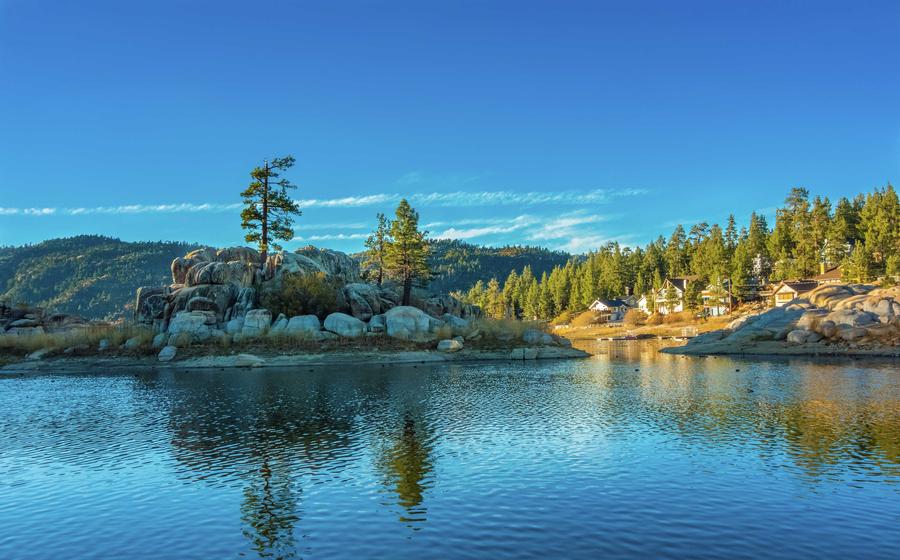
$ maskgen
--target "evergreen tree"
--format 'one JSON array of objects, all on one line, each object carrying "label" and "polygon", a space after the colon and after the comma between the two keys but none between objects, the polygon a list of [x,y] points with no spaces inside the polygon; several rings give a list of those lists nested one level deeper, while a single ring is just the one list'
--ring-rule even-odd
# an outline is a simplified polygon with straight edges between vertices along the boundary
[{"label": "evergreen tree", "polygon": [[860,214],[860,229],[865,243],[865,247],[875,264],[882,268],[887,257],[900,251],[900,203],[893,187],[889,184],[884,190],[877,189],[866,197],[864,205]]},{"label": "evergreen tree", "polygon": [[862,283],[868,282],[871,278],[872,262],[868,251],[862,242],[857,241],[848,259],[843,266],[843,275],[845,280],[853,282]]},{"label": "evergreen tree", "polygon": [[365,243],[366,248],[365,255],[364,266],[375,271],[375,278],[378,286],[382,285],[384,277],[388,247],[391,241],[390,236],[390,221],[386,219],[385,214],[379,213],[377,215],[378,224],[375,230],[367,239]]},{"label": "evergreen tree", "polygon": [[271,162],[266,160],[263,166],[254,168],[251,172],[252,182],[241,194],[245,206],[241,212],[242,228],[246,230],[245,240],[250,243],[258,243],[261,256],[261,264],[265,264],[270,246],[276,250],[280,250],[279,240],[287,241],[293,239],[294,233],[292,228],[294,217],[301,214],[299,207],[288,195],[288,191],[297,187],[282,177],[280,173],[294,166],[295,159],[289,155],[283,158],[273,158]]},{"label": "evergreen tree", "polygon": [[391,240],[387,247],[385,258],[388,274],[399,281],[403,285],[402,305],[409,305],[411,296],[412,285],[414,281],[428,278],[430,274],[427,260],[429,253],[429,249],[425,239],[427,232],[418,230],[419,215],[404,198],[397,207],[395,220],[391,223]]}]

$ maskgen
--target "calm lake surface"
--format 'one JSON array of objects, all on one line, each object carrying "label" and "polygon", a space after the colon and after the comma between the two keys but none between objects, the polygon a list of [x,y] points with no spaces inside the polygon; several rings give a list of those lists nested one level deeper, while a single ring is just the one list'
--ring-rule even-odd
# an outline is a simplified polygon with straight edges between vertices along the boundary
[{"label": "calm lake surface", "polygon": [[203,372],[169,371],[0,378],[0,558],[547,558],[689,557],[694,558],[896,558],[900,545],[900,373],[897,362],[783,360],[753,361],[660,355],[651,343],[599,343],[591,360],[543,363]]}]

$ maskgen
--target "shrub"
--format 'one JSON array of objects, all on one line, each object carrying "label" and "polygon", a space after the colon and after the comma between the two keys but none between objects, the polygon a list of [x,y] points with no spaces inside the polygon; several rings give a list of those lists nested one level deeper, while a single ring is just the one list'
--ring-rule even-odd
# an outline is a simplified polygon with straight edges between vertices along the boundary
[{"label": "shrub", "polygon": [[690,322],[694,321],[694,313],[690,311],[683,311],[676,313],[671,313],[665,316],[664,321],[667,324]]},{"label": "shrub", "polygon": [[663,315],[658,313],[652,313],[647,319],[645,324],[653,326],[661,325],[663,322]]},{"label": "shrub", "polygon": [[550,323],[555,326],[560,325],[566,325],[570,324],[573,319],[577,316],[577,313],[572,311],[564,311],[554,319]]},{"label": "shrub", "polygon": [[263,291],[260,296],[260,304],[265,308],[271,311],[276,318],[281,312],[289,317],[309,314],[316,315],[322,318],[333,312],[338,311],[339,303],[338,295],[342,287],[341,283],[321,272],[313,274],[283,274],[280,285]]},{"label": "shrub", "polygon": [[599,314],[593,311],[585,311],[574,318],[571,322],[571,326],[576,327],[586,327],[594,325],[599,323]]},{"label": "shrub", "polygon": [[635,326],[642,325],[646,322],[647,318],[646,314],[642,310],[638,309],[629,309],[624,316],[623,321],[626,326]]},{"label": "shrub", "polygon": [[511,319],[504,319],[482,318],[474,322],[474,327],[482,333],[486,339],[495,340],[509,340],[521,338],[522,334],[529,329],[536,329],[543,330],[541,323],[534,321],[523,321]]}]

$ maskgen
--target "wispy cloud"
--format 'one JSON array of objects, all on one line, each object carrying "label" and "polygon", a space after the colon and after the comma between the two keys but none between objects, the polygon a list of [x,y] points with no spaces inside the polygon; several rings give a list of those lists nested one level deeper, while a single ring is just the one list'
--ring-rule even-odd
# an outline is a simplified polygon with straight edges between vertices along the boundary
[{"label": "wispy cloud", "polygon": [[297,236],[292,239],[292,241],[302,241],[309,242],[335,240],[357,240],[364,239],[369,235],[365,233],[358,233],[348,234],[338,233],[336,234],[325,234],[305,236]]},{"label": "wispy cloud", "polygon": [[[606,203],[619,198],[639,195],[648,192],[642,189],[596,189],[588,191],[526,192],[506,191],[467,191],[416,193],[405,195],[394,193],[385,193],[325,199],[306,199],[297,201],[301,208],[337,208],[379,206],[398,203],[405,196],[414,206],[431,207],[518,206],[523,207],[557,205],[574,205]],[[168,214],[175,213],[218,213],[236,211],[242,207],[242,203],[172,203],[168,204],[138,204],[111,206],[42,208],[28,208],[0,207],[0,215],[42,216],[57,215],[77,216],[86,215]]]},{"label": "wispy cloud", "polygon": [[438,239],[456,239],[465,240],[510,233],[518,231],[535,224],[538,219],[533,216],[522,215],[512,219],[500,220],[487,220],[479,227],[467,228],[461,229],[457,227],[451,227],[433,236]]}]

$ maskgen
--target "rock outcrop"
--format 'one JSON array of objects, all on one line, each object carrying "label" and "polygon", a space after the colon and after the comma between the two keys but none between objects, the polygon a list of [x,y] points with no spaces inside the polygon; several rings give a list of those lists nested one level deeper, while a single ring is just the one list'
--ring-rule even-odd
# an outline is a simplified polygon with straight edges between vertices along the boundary
[{"label": "rock outcrop", "polygon": [[805,298],[796,300],[783,307],[777,307],[757,315],[742,317],[731,322],[726,329],[703,334],[690,340],[684,347],[667,349],[667,351],[696,354],[739,353],[850,353],[857,350],[867,353],[900,354],[900,287],[880,288],[868,285],[849,284],[820,286],[807,294]]}]

